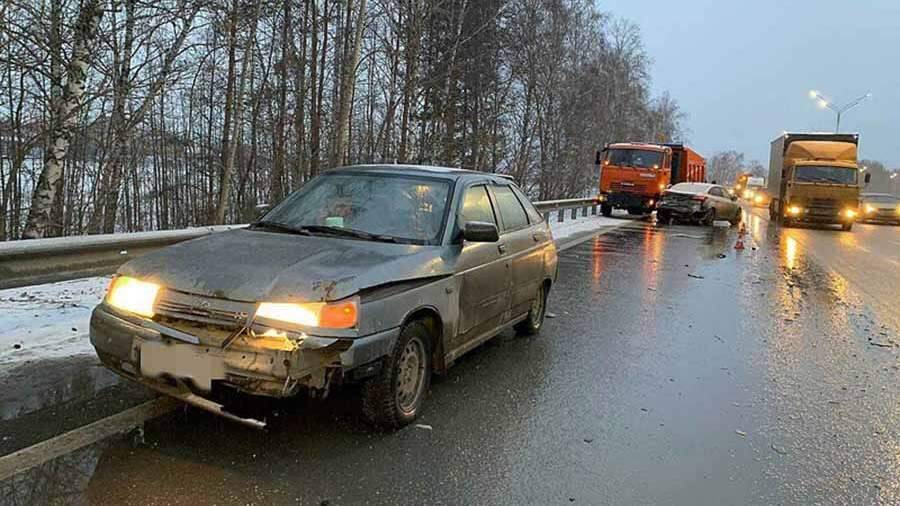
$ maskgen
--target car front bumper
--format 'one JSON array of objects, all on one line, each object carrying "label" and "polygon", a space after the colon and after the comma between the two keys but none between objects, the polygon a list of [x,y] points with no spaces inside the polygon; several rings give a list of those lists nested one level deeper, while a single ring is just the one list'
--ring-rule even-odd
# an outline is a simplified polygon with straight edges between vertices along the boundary
[{"label": "car front bumper", "polygon": [[382,357],[390,353],[399,335],[399,327],[354,339],[310,336],[306,335],[290,340],[254,339],[249,336],[234,340],[226,347],[204,344],[190,334],[137,317],[121,314],[102,303],[91,313],[90,340],[103,364],[113,371],[127,378],[206,410],[257,427],[260,421],[241,418],[227,412],[207,395],[213,383],[228,385],[249,394],[276,397],[286,397],[296,394],[301,388],[327,390],[336,377],[355,379],[377,372]]}]

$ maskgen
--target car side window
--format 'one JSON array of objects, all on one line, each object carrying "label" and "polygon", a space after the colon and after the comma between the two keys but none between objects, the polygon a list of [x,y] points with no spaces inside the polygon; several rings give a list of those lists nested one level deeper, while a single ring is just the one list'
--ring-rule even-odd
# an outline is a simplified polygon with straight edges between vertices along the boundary
[{"label": "car side window", "polygon": [[528,226],[528,219],[524,208],[509,186],[502,186],[498,185],[492,187],[503,223],[503,227],[504,231],[514,230]]},{"label": "car side window", "polygon": [[708,193],[711,195],[719,197],[723,197],[724,196],[720,188],[716,187],[713,187],[709,189]]},{"label": "car side window", "polygon": [[494,213],[487,191],[486,186],[482,185],[466,188],[463,198],[460,215],[462,222],[469,222],[473,221],[490,223],[496,225],[497,223]]},{"label": "car side window", "polygon": [[531,202],[517,186],[511,185],[510,187],[518,198],[528,214],[529,222],[533,224],[543,222],[543,216],[534,206]]}]

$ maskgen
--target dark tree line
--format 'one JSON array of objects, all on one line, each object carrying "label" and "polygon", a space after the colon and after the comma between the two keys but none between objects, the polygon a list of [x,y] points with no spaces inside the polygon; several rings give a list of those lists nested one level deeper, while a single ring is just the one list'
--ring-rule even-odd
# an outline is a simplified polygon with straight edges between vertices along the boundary
[{"label": "dark tree line", "polygon": [[258,204],[276,201],[325,169],[347,163],[430,163],[512,174],[534,197],[543,199],[589,194],[594,186],[593,152],[605,143],[620,140],[668,141],[679,136],[684,115],[670,95],[650,96],[649,60],[636,25],[601,12],[587,0],[9,0],[0,8],[0,239],[172,228],[249,220]]}]

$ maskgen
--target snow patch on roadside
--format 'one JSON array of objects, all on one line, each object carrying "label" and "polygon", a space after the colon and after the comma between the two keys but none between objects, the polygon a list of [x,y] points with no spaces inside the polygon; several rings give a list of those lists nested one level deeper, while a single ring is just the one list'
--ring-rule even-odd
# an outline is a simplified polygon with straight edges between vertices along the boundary
[{"label": "snow patch on roadside", "polygon": [[68,357],[94,353],[88,337],[88,328],[91,311],[102,299],[110,277],[104,276],[4,290],[0,290],[0,369],[5,369],[13,364],[40,359]]},{"label": "snow patch on roadside", "polygon": [[549,221],[553,237],[557,241],[563,240],[569,237],[601,228],[613,226],[618,226],[628,221],[622,218],[618,218],[615,216],[628,216],[624,211],[615,211],[614,216],[608,218],[601,215],[582,217],[580,216],[576,219],[571,219],[569,214],[566,215],[567,220],[559,224],[556,213],[551,213]]}]

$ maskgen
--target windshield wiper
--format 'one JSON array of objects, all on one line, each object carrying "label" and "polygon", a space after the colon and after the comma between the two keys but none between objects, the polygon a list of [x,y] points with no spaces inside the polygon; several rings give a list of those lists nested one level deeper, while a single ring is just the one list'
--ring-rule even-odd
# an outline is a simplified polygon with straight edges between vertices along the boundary
[{"label": "windshield wiper", "polygon": [[372,241],[389,242],[396,243],[400,242],[395,237],[386,235],[376,234],[358,230],[324,225],[306,225],[300,228],[305,232],[310,233],[332,234],[331,235],[354,238]]},{"label": "windshield wiper", "polygon": [[305,230],[305,227],[298,228],[279,222],[267,220],[263,220],[252,223],[250,229],[265,228],[285,233],[288,233],[300,235],[311,235],[309,231]]}]

